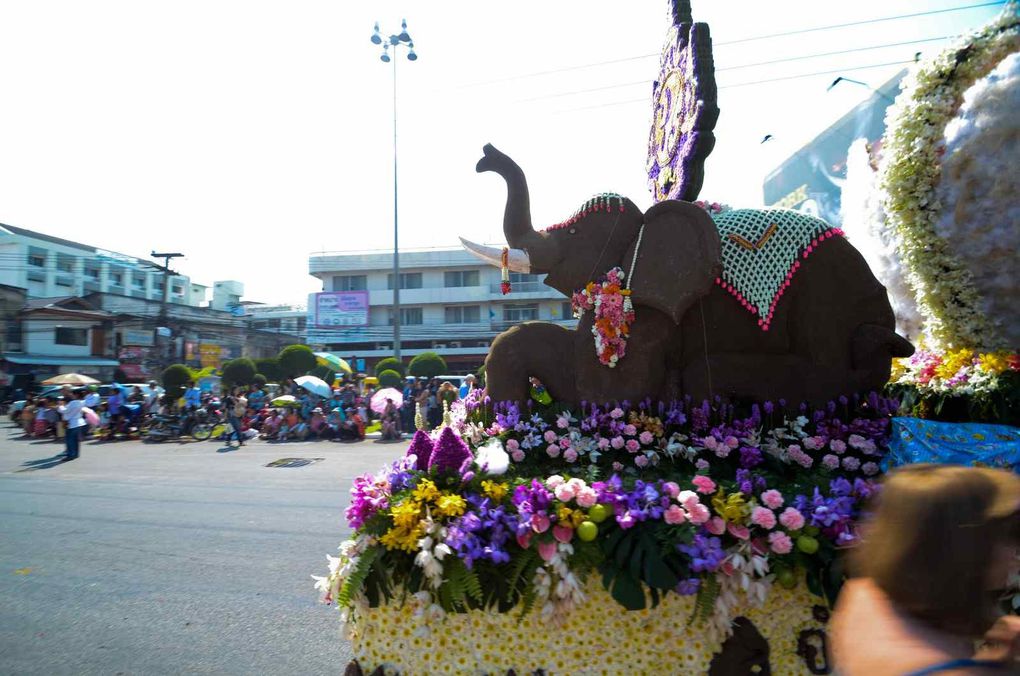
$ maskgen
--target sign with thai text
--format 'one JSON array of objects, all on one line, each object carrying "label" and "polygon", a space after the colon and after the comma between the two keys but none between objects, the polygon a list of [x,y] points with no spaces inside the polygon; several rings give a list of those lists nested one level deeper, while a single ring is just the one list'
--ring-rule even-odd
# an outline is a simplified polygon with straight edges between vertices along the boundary
[{"label": "sign with thai text", "polygon": [[315,325],[321,328],[367,326],[369,322],[368,314],[369,308],[368,291],[349,291],[347,292],[326,292],[314,294],[315,298]]}]

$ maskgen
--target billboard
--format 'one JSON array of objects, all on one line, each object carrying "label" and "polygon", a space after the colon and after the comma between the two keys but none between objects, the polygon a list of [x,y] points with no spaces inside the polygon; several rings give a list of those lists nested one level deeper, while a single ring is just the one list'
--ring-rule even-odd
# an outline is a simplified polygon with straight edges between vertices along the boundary
[{"label": "billboard", "polygon": [[369,322],[369,297],[367,291],[349,291],[345,292],[324,292],[314,294],[314,323],[316,327],[323,328],[367,326]]}]

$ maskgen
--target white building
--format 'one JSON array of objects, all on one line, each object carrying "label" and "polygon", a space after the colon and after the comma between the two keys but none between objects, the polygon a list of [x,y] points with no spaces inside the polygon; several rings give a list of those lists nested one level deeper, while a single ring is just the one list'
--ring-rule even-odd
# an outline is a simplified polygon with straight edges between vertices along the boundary
[{"label": "white building", "polygon": [[[526,320],[543,320],[574,326],[569,299],[542,283],[543,276],[511,273],[512,292],[504,297],[500,289],[500,271],[460,248],[406,250],[400,253],[400,324],[401,354],[405,360],[424,351],[434,351],[442,355],[453,373],[465,373],[481,366],[493,337],[510,327]],[[379,359],[393,355],[392,300],[392,252],[366,252],[315,253],[310,256],[309,273],[323,281],[323,293],[309,295],[307,342],[345,358],[364,359],[369,366]],[[333,293],[350,305],[335,313]]]}]

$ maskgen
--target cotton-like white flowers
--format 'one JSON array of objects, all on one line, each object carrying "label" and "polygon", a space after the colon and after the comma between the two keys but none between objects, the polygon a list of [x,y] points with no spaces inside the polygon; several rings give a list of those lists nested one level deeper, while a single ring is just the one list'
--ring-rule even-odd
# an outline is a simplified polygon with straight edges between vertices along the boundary
[{"label": "cotton-like white flowers", "polygon": [[481,469],[488,474],[497,476],[505,474],[508,469],[510,461],[510,457],[505,450],[502,443],[497,437],[493,437],[484,445],[478,448],[475,458],[475,464]]}]

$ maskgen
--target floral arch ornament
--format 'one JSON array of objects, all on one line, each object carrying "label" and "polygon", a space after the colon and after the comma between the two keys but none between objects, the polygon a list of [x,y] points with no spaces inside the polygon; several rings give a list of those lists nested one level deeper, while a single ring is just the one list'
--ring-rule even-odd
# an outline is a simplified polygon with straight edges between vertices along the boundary
[{"label": "floral arch ornament", "polygon": [[672,24],[661,52],[659,76],[653,85],[653,112],[650,132],[647,165],[650,189],[656,201],[675,199],[695,201],[704,180],[704,163],[714,146],[715,140],[713,131],[719,115],[710,32],[707,23],[693,23],[690,3],[682,0],[670,0]]},{"label": "floral arch ornament", "polygon": [[[974,282],[974,274],[939,224],[946,213],[958,208],[960,204],[941,204],[940,190],[947,150],[947,127],[959,114],[966,91],[989,74],[1011,54],[1020,51],[1020,7],[1012,0],[991,23],[919,66],[905,79],[902,92],[887,113],[887,130],[883,140],[883,160],[878,173],[887,219],[886,225],[900,242],[903,266],[924,322],[925,337],[929,348],[941,351],[960,348],[1003,347],[993,321],[983,309],[982,295]],[[989,228],[1016,228],[1016,223],[1004,222]]]}]

